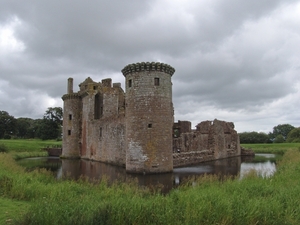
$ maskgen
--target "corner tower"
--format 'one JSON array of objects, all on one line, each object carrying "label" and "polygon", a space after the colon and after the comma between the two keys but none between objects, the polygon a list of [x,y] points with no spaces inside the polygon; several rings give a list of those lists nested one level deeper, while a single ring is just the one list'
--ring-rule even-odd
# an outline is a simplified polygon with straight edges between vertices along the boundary
[{"label": "corner tower", "polygon": [[73,78],[68,78],[68,85],[67,94],[62,96],[63,104],[63,140],[62,153],[62,157],[69,158],[80,158],[80,151],[81,145],[80,147],[81,127],[81,112],[82,108],[81,97],[78,93],[73,93]]},{"label": "corner tower", "polygon": [[126,171],[134,173],[158,173],[169,172],[173,170],[172,139],[172,129],[174,120],[173,116],[172,87],[171,78],[175,71],[175,69],[169,65],[157,62],[157,63],[142,62],[128,65],[122,70],[126,83],[126,92],[125,96],[126,106],[125,116],[126,132]]}]

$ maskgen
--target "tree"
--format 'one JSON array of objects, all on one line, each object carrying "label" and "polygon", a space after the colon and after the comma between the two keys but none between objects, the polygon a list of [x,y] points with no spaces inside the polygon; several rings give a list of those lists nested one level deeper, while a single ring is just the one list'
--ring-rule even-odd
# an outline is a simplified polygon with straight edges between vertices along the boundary
[{"label": "tree", "polygon": [[260,132],[261,133],[256,132],[252,131],[254,132],[247,132],[239,133],[240,139],[240,143],[244,144],[249,143],[249,144],[254,143],[269,143],[270,141],[269,137],[266,133]]},{"label": "tree", "polygon": [[34,123],[34,120],[30,118],[17,118],[16,121],[16,134],[18,138],[34,138],[34,135],[31,134],[31,129]]},{"label": "tree", "polygon": [[278,134],[280,135],[276,136],[275,140],[274,138],[274,143],[281,143],[285,142],[285,140],[282,134]]},{"label": "tree", "polygon": [[36,132],[36,136],[44,140],[51,139],[55,139],[61,137],[61,127],[63,114],[62,109],[61,107],[53,107],[55,108],[49,107],[46,111],[42,120],[39,121],[38,128]]},{"label": "tree", "polygon": [[9,138],[15,133],[16,129],[16,120],[13,116],[9,115],[6,111],[0,111],[0,138]]},{"label": "tree", "polygon": [[295,142],[300,143],[300,126],[299,128],[295,128],[288,133],[286,141],[289,142]]},{"label": "tree", "polygon": [[295,127],[289,124],[280,124],[274,127],[273,128],[273,133],[271,135],[272,138],[276,138],[278,135],[282,135],[284,139],[285,140],[286,140],[288,133],[295,128]]},{"label": "tree", "polygon": [[44,119],[46,119],[56,123],[57,125],[61,125],[62,124],[63,112],[62,108],[60,107],[49,107],[46,111],[44,115]]}]

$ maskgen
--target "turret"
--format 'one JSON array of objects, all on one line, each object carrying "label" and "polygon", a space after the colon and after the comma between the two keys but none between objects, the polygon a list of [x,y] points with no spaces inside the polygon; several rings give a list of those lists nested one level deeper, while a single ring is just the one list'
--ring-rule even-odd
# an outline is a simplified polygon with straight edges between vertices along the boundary
[{"label": "turret", "polygon": [[173,114],[172,93],[172,87],[171,78],[175,71],[171,66],[159,62],[155,63],[143,62],[142,63],[130,64],[125,67],[122,71],[126,81],[126,92],[125,96],[126,106],[125,118],[126,122],[126,171],[134,173],[156,173],[169,172],[173,170],[172,141]]},{"label": "turret", "polygon": [[63,146],[62,157],[69,158],[80,158],[80,151],[81,147],[80,143],[81,131],[81,107],[82,109],[81,98],[78,93],[73,93],[73,78],[69,78],[68,81],[67,94],[63,95],[62,98],[64,102],[63,105]]}]

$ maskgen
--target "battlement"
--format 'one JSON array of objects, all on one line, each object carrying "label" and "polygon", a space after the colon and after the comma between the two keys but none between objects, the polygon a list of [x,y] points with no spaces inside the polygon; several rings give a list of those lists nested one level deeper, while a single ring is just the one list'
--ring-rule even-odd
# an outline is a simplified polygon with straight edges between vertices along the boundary
[{"label": "battlement", "polygon": [[123,74],[126,78],[126,75],[131,73],[143,71],[157,71],[164,72],[171,75],[171,76],[174,74],[175,70],[174,68],[167,64],[162,63],[158,62],[151,62],[153,63],[147,62],[140,62],[142,63],[138,63],[130,64],[124,67],[124,68],[122,71]]},{"label": "battlement", "polygon": [[68,99],[79,99],[82,97],[77,93],[69,93],[71,94],[66,94],[62,96],[62,100],[64,101]]}]

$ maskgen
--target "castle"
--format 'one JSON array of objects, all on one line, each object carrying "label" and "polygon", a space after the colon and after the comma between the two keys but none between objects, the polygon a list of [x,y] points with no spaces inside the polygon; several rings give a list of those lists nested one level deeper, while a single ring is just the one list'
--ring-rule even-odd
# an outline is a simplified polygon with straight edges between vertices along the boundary
[{"label": "castle", "polygon": [[64,104],[63,121],[63,145],[62,158],[80,158],[94,160],[124,166],[127,172],[134,173],[157,173],[170,172],[175,167],[211,160],[241,155],[239,137],[232,123],[218,120],[201,122],[196,126],[196,130],[192,130],[190,121],[179,121],[174,124],[174,112],[172,100],[172,85],[171,78],[176,70],[169,65],[157,62],[128,64],[122,71],[125,78],[126,92],[122,89],[120,83],[112,83],[112,79],[104,79],[100,82],[95,82],[89,77],[79,85],[79,92],[73,92],[73,78],[68,78],[67,94],[62,96]]}]

